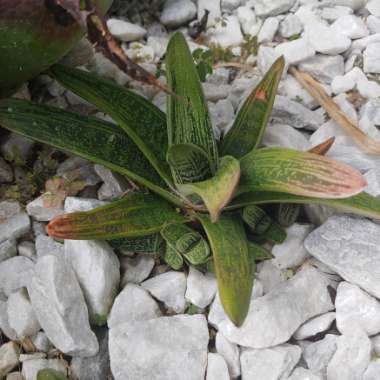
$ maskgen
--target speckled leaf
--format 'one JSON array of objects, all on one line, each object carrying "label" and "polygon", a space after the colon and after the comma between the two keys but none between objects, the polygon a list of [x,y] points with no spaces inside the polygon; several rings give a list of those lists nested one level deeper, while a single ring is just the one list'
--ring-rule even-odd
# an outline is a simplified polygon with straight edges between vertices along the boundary
[{"label": "speckled leaf", "polygon": [[302,152],[281,148],[263,148],[265,149],[254,150],[242,158],[240,162],[241,168],[241,178],[238,195],[250,191],[272,191],[288,193],[305,196],[331,198],[343,198],[358,194],[366,187],[367,183],[363,176],[356,170],[342,163],[312,153]]},{"label": "speckled leaf", "polygon": [[[186,251],[183,255],[187,260],[189,262],[193,265],[199,265],[204,263],[208,260],[210,253],[210,249],[208,244],[205,239],[201,238],[191,246],[191,248]],[[189,234],[184,236],[177,242],[177,247],[183,243],[183,240],[190,237]]]},{"label": "speckled leaf", "polygon": [[44,368],[46,369],[39,370],[37,376],[37,380],[68,380],[68,378],[60,372],[57,371],[53,369],[48,368]]},{"label": "speckled leaf", "polygon": [[171,37],[166,54],[166,68],[168,87],[178,96],[169,96],[167,104],[167,121],[169,140],[169,145],[176,144],[193,144],[201,148],[207,155],[211,164],[211,170],[213,174],[217,170],[218,154],[216,142],[213,135],[212,127],[200,80],[189,49],[185,39],[181,33],[177,32]]},{"label": "speckled leaf", "polygon": [[166,185],[155,171],[148,161],[136,146],[121,129],[112,124],[93,117],[85,116],[44,105],[39,105],[25,101],[13,99],[0,100],[0,125],[10,130],[41,142],[45,143],[103,165],[115,171],[128,176],[133,180],[157,193],[176,204],[180,204],[179,199],[165,189]]},{"label": "speckled leaf", "polygon": [[177,270],[181,269],[183,266],[184,261],[182,255],[174,248],[171,245],[167,244],[165,250],[163,258],[164,260],[172,269]]},{"label": "speckled leaf", "polygon": [[249,255],[248,243],[244,229],[243,223],[238,214],[228,213],[223,213],[216,223],[212,223],[207,215],[198,215],[208,237],[213,255],[216,274],[220,298],[225,311],[233,323],[238,326],[242,324],[248,312],[253,284],[253,270],[252,261]]},{"label": "speckled leaf", "polygon": [[249,254],[255,263],[258,262],[271,259],[274,258],[274,257],[270,251],[260,245],[250,241],[248,243]]},{"label": "speckled leaf", "polygon": [[220,213],[224,206],[228,204],[234,193],[239,182],[240,174],[240,166],[239,161],[231,156],[226,156],[221,159],[219,168],[214,177],[202,182],[192,183],[179,185],[177,186],[183,195],[187,195],[196,194],[201,197],[204,203],[209,211],[212,223],[218,219]]},{"label": "speckled leaf", "polygon": [[142,237],[126,238],[110,240],[109,242],[113,248],[120,250],[121,253],[125,252],[129,252],[149,254],[157,254],[161,252],[164,246],[164,242],[159,232],[154,234],[148,235]]},{"label": "speckled leaf", "polygon": [[100,78],[90,73],[60,65],[54,65],[50,71],[55,78],[67,88],[89,102],[95,105],[101,110],[111,116],[114,121],[124,130],[133,141],[164,180],[170,185],[171,179],[169,167],[166,163],[167,141],[167,132],[165,114],[150,102],[141,96],[111,81]]},{"label": "speckled leaf", "polygon": [[278,206],[278,207],[276,211],[276,217],[279,224],[284,227],[288,227],[295,223],[300,213],[300,206],[299,204],[287,203],[283,203]]},{"label": "speckled leaf", "polygon": [[59,238],[79,240],[100,239],[110,240],[126,237],[136,237],[148,235],[158,232],[168,223],[183,223],[189,220],[178,213],[169,203],[153,194],[131,194],[119,200],[107,205],[85,212],[76,212],[58,216],[51,221],[48,226],[48,235]]},{"label": "speckled leaf", "polygon": [[282,56],[275,61],[275,62],[260,82],[247,98],[238,113],[233,125],[224,138],[222,142],[221,150],[221,154],[226,155],[231,155],[237,158],[242,157],[253,149],[260,145],[263,135],[271,113],[275,97],[284,67],[285,62]]},{"label": "speckled leaf", "polygon": [[232,201],[228,208],[232,210],[234,209],[243,207],[247,205],[254,204],[286,203],[313,204],[327,205],[338,209],[343,212],[352,213],[371,218],[380,219],[380,200],[364,192],[361,193],[352,197],[341,199],[328,199],[309,197],[305,197],[291,194],[274,192],[260,192],[262,191],[243,194]]},{"label": "speckled leaf", "polygon": [[271,218],[269,217],[263,209],[255,205],[247,205],[242,211],[242,218],[245,223],[250,227],[250,229],[258,234],[264,233],[270,226],[272,222]]},{"label": "speckled leaf", "polygon": [[168,151],[167,159],[172,171],[175,183],[180,184],[203,181],[212,175],[211,170],[210,163],[206,154],[202,149],[192,144],[177,144],[171,146]]}]

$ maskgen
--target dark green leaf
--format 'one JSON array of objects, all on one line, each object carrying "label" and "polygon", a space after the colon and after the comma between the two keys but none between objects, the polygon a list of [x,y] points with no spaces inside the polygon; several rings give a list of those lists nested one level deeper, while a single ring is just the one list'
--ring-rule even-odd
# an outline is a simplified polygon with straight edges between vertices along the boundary
[{"label": "dark green leaf", "polygon": [[271,113],[278,86],[283,70],[285,62],[281,56],[272,66],[261,81],[245,101],[238,114],[232,127],[228,132],[222,141],[221,152],[224,155],[231,155],[237,158],[241,158],[255,148],[259,146]]},{"label": "dark green leaf", "polygon": [[274,257],[270,251],[260,245],[250,241],[248,243],[249,253],[254,262],[260,262],[260,261],[272,259]]},{"label": "dark green leaf", "polygon": [[171,245],[167,244],[166,247],[164,255],[164,260],[172,269],[177,270],[181,269],[183,266],[183,258],[181,254],[174,248]]},{"label": "dark green leaf", "polygon": [[272,191],[288,193],[305,196],[331,198],[343,198],[358,194],[366,187],[367,183],[363,176],[356,170],[342,163],[312,153],[304,152],[281,148],[263,148],[265,149],[254,150],[242,158],[240,162],[241,168],[241,179],[238,194],[253,191]]},{"label": "dark green leaf", "polygon": [[376,219],[380,219],[380,200],[364,192],[352,197],[341,199],[328,199],[309,197],[305,197],[286,193],[268,192],[253,192],[244,194],[233,200],[233,201],[228,208],[231,209],[239,208],[247,205],[254,204],[287,203],[286,202],[304,204],[319,204],[334,207],[344,212],[357,214],[363,216]]},{"label": "dark green leaf", "polygon": [[94,74],[60,65],[55,65],[50,70],[53,76],[64,86],[73,92],[96,106],[101,110],[111,116],[114,121],[119,124],[145,156],[151,164],[169,185],[171,182],[170,171],[166,163],[167,141],[167,132],[165,114],[150,102],[141,96],[111,81],[97,77]]},{"label": "dark green leaf", "polygon": [[210,163],[206,154],[202,149],[192,144],[177,144],[171,146],[168,151],[168,155],[167,159],[169,164],[172,169],[174,179],[177,184],[202,181],[208,178],[212,175],[210,167]]},{"label": "dark green leaf", "polygon": [[275,244],[279,244],[283,243],[286,238],[287,235],[285,229],[275,222],[272,222],[268,229],[262,234],[258,235],[257,236],[260,242],[261,241],[269,241]]},{"label": "dark green leaf", "polygon": [[149,254],[155,254],[160,253],[164,245],[164,241],[159,233],[148,235],[142,237],[126,238],[110,240],[109,242],[114,249],[122,250],[121,251],[122,254],[124,251],[129,252]]},{"label": "dark green leaf", "polygon": [[166,66],[168,86],[178,96],[169,96],[167,107],[167,121],[169,140],[169,145],[178,144],[193,144],[201,148],[207,155],[211,164],[211,170],[214,174],[216,170],[218,159],[217,145],[213,135],[212,127],[200,80],[190,52],[185,39],[181,33],[177,32],[171,37],[166,54]]},{"label": "dark green leaf", "polygon": [[295,223],[300,213],[300,206],[299,204],[287,203],[282,203],[277,207],[276,214],[277,220],[280,225],[284,227],[288,227]]},{"label": "dark green leaf", "polygon": [[238,214],[222,214],[216,223],[212,223],[207,215],[198,215],[199,218],[207,234],[213,254],[219,293],[223,307],[229,317],[235,325],[239,326],[243,323],[249,308],[253,282],[253,270],[252,261],[249,256],[248,243],[242,222]]},{"label": "dark green leaf", "polygon": [[242,214],[242,218],[245,223],[249,226],[252,231],[259,235],[265,233],[271,225],[272,221],[270,217],[266,214],[264,210],[259,207],[255,205],[249,205],[243,208]]},{"label": "dark green leaf", "polygon": [[153,194],[131,194],[119,200],[104,206],[85,212],[77,212],[61,215],[53,219],[48,226],[48,232],[50,236],[59,238],[79,240],[98,239],[103,239],[107,240],[116,239],[127,237],[136,237],[148,235],[158,232],[168,223],[183,223],[189,221],[185,217],[179,214],[169,203]]},{"label": "dark green leaf", "polygon": [[239,182],[240,176],[240,165],[238,160],[231,156],[226,156],[221,159],[219,168],[216,173],[215,176],[207,180],[200,182],[177,185],[178,188],[182,194],[187,195],[196,194],[201,197],[204,203],[209,211],[212,222],[215,222],[218,218],[221,211],[225,205],[227,205],[232,197]]},{"label": "dark green leaf", "polygon": [[13,99],[0,100],[0,125],[10,130],[21,134],[41,142],[45,143],[103,165],[115,171],[128,176],[133,180],[145,186],[176,204],[181,205],[179,199],[160,186],[167,187],[136,146],[123,131],[116,126],[98,119],[69,112],[53,107],[35,104],[25,101]]}]

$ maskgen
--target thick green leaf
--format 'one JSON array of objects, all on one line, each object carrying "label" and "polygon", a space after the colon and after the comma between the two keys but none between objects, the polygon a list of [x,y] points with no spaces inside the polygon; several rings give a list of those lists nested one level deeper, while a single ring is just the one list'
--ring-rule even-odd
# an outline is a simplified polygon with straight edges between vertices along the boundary
[{"label": "thick green leaf", "polygon": [[221,159],[219,168],[214,177],[201,182],[177,185],[178,188],[182,194],[187,195],[196,194],[201,197],[204,203],[209,211],[212,223],[218,219],[220,213],[224,206],[228,204],[234,193],[239,182],[240,174],[240,165],[238,160],[231,156],[226,156]]},{"label": "thick green leaf", "polygon": [[258,235],[255,235],[256,240],[260,242],[269,241],[275,244],[281,244],[286,239],[287,235],[286,230],[276,222],[272,222],[268,229],[263,233]]},{"label": "thick green leaf", "polygon": [[352,213],[371,218],[380,219],[380,200],[364,192],[361,193],[352,197],[341,199],[328,199],[309,197],[305,197],[286,193],[268,192],[250,192],[242,195],[233,200],[233,202],[227,207],[231,210],[253,204],[287,203],[288,202],[300,204],[319,204],[334,207],[343,212]]},{"label": "thick green leaf", "polygon": [[179,184],[203,181],[212,175],[208,158],[206,153],[202,149],[195,145],[191,144],[177,144],[171,146],[168,151],[167,159],[172,171],[175,183]]},{"label": "thick green leaf", "polygon": [[110,240],[109,242],[114,249],[119,249],[121,253],[125,252],[129,252],[149,254],[156,254],[161,252],[164,246],[164,242],[159,232],[154,234],[148,235],[142,237],[126,238]]},{"label": "thick green leaf", "polygon": [[168,87],[178,96],[169,96],[167,106],[167,122],[169,141],[169,145],[178,144],[193,144],[201,148],[207,155],[211,164],[211,170],[213,174],[216,170],[218,161],[218,152],[207,107],[198,74],[185,39],[181,33],[177,32],[171,37],[166,54],[166,68]]},{"label": "thick green leaf", "polygon": [[27,101],[12,99],[0,100],[0,125],[8,129],[41,142],[45,143],[103,165],[115,171],[128,176],[133,180],[145,186],[176,204],[180,205],[179,199],[162,187],[166,186],[154,169],[136,146],[121,129],[110,123],[91,117],[85,116],[44,105],[38,105]]},{"label": "thick green leaf", "polygon": [[37,376],[37,380],[68,380],[68,378],[60,372],[57,371],[53,369],[48,368],[44,368],[46,369],[39,370]]},{"label": "thick green leaf", "polygon": [[300,213],[300,208],[302,207],[298,204],[288,203],[282,203],[277,207],[276,214],[276,218],[279,224],[284,227],[288,227],[295,223]]},{"label": "thick green leaf", "polygon": [[312,153],[304,152],[281,148],[263,148],[265,149],[254,150],[242,158],[240,162],[241,168],[241,178],[238,195],[246,192],[255,191],[271,191],[288,193],[305,196],[331,198],[343,198],[355,195],[361,192],[367,185],[366,181],[362,175],[356,170],[342,163]]},{"label": "thick green leaf", "polygon": [[270,226],[272,222],[271,218],[269,217],[263,209],[255,205],[247,205],[242,211],[242,218],[245,223],[249,226],[252,231],[258,234],[262,234],[266,232]]},{"label": "thick green leaf", "polygon": [[274,257],[270,251],[260,245],[250,241],[248,243],[249,254],[255,263],[258,262],[274,258]]},{"label": "thick green leaf", "polygon": [[136,237],[148,235],[158,232],[168,223],[183,223],[189,220],[175,211],[171,204],[153,194],[131,194],[119,200],[107,205],[85,212],[77,212],[61,215],[53,219],[48,226],[48,232],[50,236],[59,238],[79,240],[100,239],[110,240],[126,237]]},{"label": "thick green leaf", "polygon": [[167,244],[165,250],[165,252],[163,258],[164,260],[172,269],[177,270],[181,269],[183,267],[184,261],[182,255],[174,248],[171,245]]},{"label": "thick green leaf", "polygon": [[220,217],[216,223],[212,223],[207,215],[198,215],[208,237],[213,254],[219,293],[223,307],[229,317],[235,325],[239,326],[243,323],[248,311],[252,289],[254,272],[249,253],[248,244],[243,224],[238,214],[224,213]]},{"label": "thick green leaf", "polygon": [[156,170],[167,183],[171,184],[170,170],[166,163],[167,141],[167,131],[165,114],[150,102],[141,96],[111,81],[98,77],[93,74],[61,65],[55,65],[50,70],[51,74],[65,87],[96,106],[101,110],[111,116],[114,121],[124,130],[137,146]]},{"label": "thick green leaf", "polygon": [[285,62],[282,56],[275,61],[275,62],[257,86],[251,93],[245,101],[237,115],[233,125],[224,138],[222,142],[221,151],[222,155],[231,155],[237,158],[242,157],[260,145],[263,135],[271,113],[275,97],[284,67]]}]

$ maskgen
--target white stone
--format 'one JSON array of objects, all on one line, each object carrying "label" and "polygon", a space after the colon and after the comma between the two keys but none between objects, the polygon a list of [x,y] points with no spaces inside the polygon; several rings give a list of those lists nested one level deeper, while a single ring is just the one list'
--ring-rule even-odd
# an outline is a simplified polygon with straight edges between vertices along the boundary
[{"label": "white stone", "polygon": [[290,9],[291,9],[295,2],[295,0],[256,0],[254,3],[255,10],[258,16],[263,17],[271,16],[275,16],[286,12]]},{"label": "white stone", "polygon": [[[258,51],[257,60],[257,64],[258,68],[262,75],[266,75],[265,74],[280,55],[275,49],[275,48],[268,46],[260,45]],[[284,72],[288,71],[287,70],[287,64],[285,68],[284,67]]]},{"label": "white stone", "polygon": [[319,128],[324,122],[324,118],[323,114],[310,110],[301,104],[296,101],[293,101],[281,95],[277,95],[274,104],[272,114],[272,119],[277,123],[290,125],[295,128],[304,128],[314,130]]},{"label": "white stone", "polygon": [[143,288],[149,291],[155,298],[164,303],[167,308],[171,309],[177,313],[182,313],[185,308],[185,302],[186,278],[185,274],[181,272],[170,271],[154,277],[146,281],[141,284]]},{"label": "white stone", "polygon": [[368,45],[363,54],[364,72],[369,73],[380,73],[380,43],[374,43]]},{"label": "white stone", "polygon": [[216,302],[220,302],[217,296],[212,306],[209,316],[209,322],[216,327],[231,341],[240,345],[255,348],[266,348],[286,342],[302,324],[314,316],[325,313],[333,309],[331,299],[327,288],[329,283],[325,276],[312,267],[306,266],[289,280],[265,295],[256,299],[252,302],[246,319],[242,326],[238,328],[224,315],[212,309],[217,309]]},{"label": "white stone", "polygon": [[13,293],[9,297],[7,303],[7,309],[9,324],[11,328],[15,331],[20,340],[24,338],[24,337],[28,337],[36,334],[41,328],[34,311],[32,306],[27,292],[25,288],[23,288]]},{"label": "white stone", "polygon": [[319,376],[315,374],[311,371],[301,367],[297,367],[293,372],[290,377],[287,378],[287,380],[322,380],[322,377]]},{"label": "white stone", "polygon": [[210,37],[210,42],[223,48],[238,46],[243,42],[243,35],[241,31],[239,21],[237,17],[233,15],[227,16],[223,19],[223,23],[219,21],[214,27],[210,29],[209,33]]},{"label": "white stone", "polygon": [[127,284],[115,299],[110,313],[108,317],[108,327],[112,328],[125,322],[132,322],[152,319],[161,316],[160,310],[156,302],[152,298],[146,290],[135,284]]},{"label": "white stone", "polygon": [[257,18],[255,12],[248,6],[242,6],[237,9],[237,16],[242,28],[243,32],[251,36],[256,36],[259,32],[261,28],[262,24],[262,20],[259,18]]},{"label": "white stone", "polygon": [[27,204],[26,209],[27,213],[33,218],[38,221],[49,221],[55,217],[64,213],[63,207],[46,207],[44,204],[44,196],[42,195]]},{"label": "white stone", "polygon": [[160,17],[160,22],[166,26],[173,28],[183,25],[190,21],[196,17],[197,11],[196,6],[189,0],[166,0],[163,10]]},{"label": "white stone", "polygon": [[239,377],[241,373],[240,366],[240,355],[238,346],[228,341],[222,333],[218,331],[215,337],[215,346],[217,353],[221,355],[224,359],[227,365],[230,377],[233,378]]},{"label": "white stone", "polygon": [[147,32],[144,28],[139,25],[128,22],[120,19],[111,18],[107,20],[107,25],[112,35],[116,38],[124,42],[140,40],[145,36]]},{"label": "white stone", "polygon": [[340,336],[337,340],[337,349],[327,367],[327,380],[343,379],[350,380],[354,380],[361,379],[370,361],[371,353],[371,343],[369,339],[363,331],[353,326],[350,332],[345,335]]},{"label": "white stone", "polygon": [[286,280],[285,274],[275,262],[274,260],[266,260],[260,264],[256,267],[258,272],[256,277],[260,282],[262,286],[264,295],[266,294],[280,285]]},{"label": "white stone", "polygon": [[290,13],[281,21],[280,26],[279,32],[282,37],[287,38],[300,34],[302,32],[303,28],[302,24],[297,16],[291,13]]},{"label": "white stone", "polygon": [[0,378],[3,378],[5,376],[14,368],[19,364],[19,360],[20,350],[19,346],[14,342],[9,342],[0,346]]},{"label": "white stone", "polygon": [[376,17],[372,15],[370,15],[369,17],[368,15],[366,22],[367,26],[371,33],[371,34],[380,33],[380,17]]},{"label": "white stone", "polygon": [[21,135],[15,133],[11,133],[5,141],[3,139],[0,146],[0,150],[5,160],[12,162],[18,162],[25,163],[27,159],[32,151],[35,142]]},{"label": "white stone", "polygon": [[243,3],[246,1],[242,0],[221,0],[221,5],[222,11],[231,12],[237,8]]},{"label": "white stone", "polygon": [[277,53],[284,56],[286,60],[289,64],[297,64],[301,62],[311,58],[315,56],[315,50],[305,38],[300,38],[295,40],[281,43],[282,44],[277,45],[275,49]]},{"label": "white stone", "polygon": [[378,1],[376,0],[371,0],[367,3],[366,7],[372,15],[379,17],[380,17],[380,5]]},{"label": "white stone", "polygon": [[324,54],[333,55],[340,54],[348,50],[351,45],[351,39],[346,36],[342,34],[337,34],[333,28],[324,24],[315,22],[315,23],[308,24],[305,28],[305,36],[309,42],[317,52]]},{"label": "white stone", "polygon": [[332,0],[332,2],[334,5],[343,6],[349,7],[356,11],[364,7],[366,3],[366,0]]},{"label": "white stone", "polygon": [[203,90],[205,97],[207,101],[215,102],[219,100],[227,98],[228,94],[230,90],[230,86],[227,85],[210,83],[206,82],[207,83],[202,83]]},{"label": "white stone", "polygon": [[314,336],[320,333],[325,331],[329,328],[336,317],[334,312],[329,312],[316,317],[306,322],[297,330],[293,336],[297,340],[303,340]]},{"label": "white stone", "polygon": [[97,164],[94,167],[95,171],[102,179],[104,183],[103,190],[101,194],[100,200],[106,200],[116,198],[122,196],[126,192],[128,188],[128,184],[126,179],[121,174],[115,173],[101,165]]},{"label": "white stone", "polygon": [[39,371],[45,368],[50,368],[54,369],[64,375],[67,375],[67,370],[68,364],[65,360],[61,359],[33,359],[23,362],[22,374],[25,380],[38,380],[37,375]]},{"label": "white stone", "polygon": [[258,41],[259,43],[268,42],[272,42],[273,39],[279,27],[279,20],[275,17],[270,17],[266,19],[265,20],[262,26],[258,35]]},{"label": "white stone", "polygon": [[71,267],[64,260],[52,255],[47,255],[38,259],[36,266],[35,273],[28,288],[28,292],[39,323],[54,346],[66,354],[73,356],[91,356],[96,354],[98,350],[98,343],[94,334],[90,328],[88,318],[88,312],[83,295],[75,275]]},{"label": "white stone", "polygon": [[108,243],[104,241],[82,240],[65,240],[64,246],[65,258],[72,267],[75,273],[84,295],[88,308],[90,320],[93,324],[100,325],[105,323],[118,289],[120,280],[120,265],[117,257]]},{"label": "white stone", "polygon": [[12,239],[13,240],[5,240],[2,242],[0,242],[0,262],[4,261],[8,259],[17,255],[17,250],[16,241]]},{"label": "white stone", "polygon": [[17,239],[21,237],[30,231],[30,220],[28,215],[23,212],[14,215],[2,222],[0,220],[0,242],[10,239]]},{"label": "white stone", "polygon": [[63,244],[56,241],[52,238],[48,236],[42,235],[38,235],[36,239],[36,253],[38,257],[41,257],[45,255],[54,255],[58,256],[63,257],[64,253],[64,246]]},{"label": "white stone", "polygon": [[207,25],[208,27],[214,25],[217,20],[221,17],[221,7],[220,0],[198,0],[198,8],[197,12],[198,16],[198,21],[200,21],[204,15],[206,10],[209,12],[208,17],[208,21]]},{"label": "white stone", "polygon": [[206,380],[230,380],[227,365],[224,359],[221,355],[213,353],[208,353],[207,360],[207,369]]},{"label": "white stone", "polygon": [[365,75],[360,68],[356,67],[355,66],[352,70],[343,75],[339,75],[334,78],[331,84],[332,91],[336,94],[347,92],[353,90],[356,86],[359,80],[364,79],[366,79]]},{"label": "white stone", "polygon": [[336,76],[344,74],[344,61],[343,57],[339,55],[335,56],[329,56],[318,54],[316,56],[300,63],[299,68],[301,71],[305,71],[312,75],[315,79],[323,83],[330,84]]},{"label": "white stone", "polygon": [[336,351],[337,347],[337,342],[339,338],[337,335],[328,334],[321,340],[315,342],[309,345],[304,349],[303,353],[303,357],[309,369],[315,373],[319,375],[325,380],[327,375],[326,373],[328,364]]},{"label": "white stone", "polygon": [[[36,251],[35,244],[31,241],[24,241],[19,244],[18,243],[17,250],[19,255],[27,257],[31,259],[35,259],[36,257]],[[0,249],[0,256],[1,254],[1,248]],[[0,246],[1,247],[1,243]]]},{"label": "white stone", "polygon": [[135,257],[131,258],[127,257],[120,257],[121,266],[122,270],[122,275],[121,286],[124,287],[128,283],[134,283],[138,284],[145,280],[150,274],[154,266],[154,259],[152,256],[140,254]]},{"label": "white stone", "polygon": [[109,345],[112,374],[116,380],[139,379],[160,380],[164,379],[171,380],[199,380],[204,378],[207,364],[207,349],[209,337],[206,319],[203,315],[181,315],[169,317],[162,317],[150,320],[122,324],[110,329]]},{"label": "white stone", "polygon": [[360,94],[364,97],[372,99],[376,99],[380,97],[380,85],[374,81],[371,81],[366,79],[362,79],[358,81],[357,85],[357,89]]},{"label": "white stone", "polygon": [[16,201],[6,200],[4,201],[0,201],[0,223],[6,219],[11,217],[21,212],[21,207],[20,203]]},{"label": "white stone", "polygon": [[88,198],[72,197],[67,197],[65,201],[64,208],[65,213],[80,211],[88,211],[101,206],[108,204],[110,202],[102,201],[101,201],[97,199]]},{"label": "white stone", "polygon": [[0,329],[1,333],[11,340],[15,340],[18,338],[16,332],[10,327],[8,317],[7,307],[7,303],[5,299],[4,300],[0,299]]},{"label": "white stone", "polygon": [[213,127],[219,131],[227,131],[231,123],[234,119],[234,109],[232,104],[229,99],[223,99],[215,103],[209,103],[209,111]]},{"label": "white stone", "polygon": [[291,149],[302,150],[307,150],[310,144],[305,136],[300,132],[296,129],[288,125],[284,124],[270,124],[265,130],[263,140],[263,145],[270,147],[282,147]]},{"label": "white stone", "polygon": [[19,289],[28,285],[30,281],[30,278],[33,272],[34,262],[28,258],[21,256],[15,256],[7,260],[0,262],[0,292],[2,292],[8,296],[13,292]]},{"label": "white stone", "polygon": [[31,337],[32,342],[37,351],[48,352],[52,347],[52,345],[48,338],[44,332],[40,331],[35,336]]},{"label": "white stone", "polygon": [[351,39],[356,39],[365,37],[369,35],[369,31],[367,27],[362,19],[354,15],[347,15],[340,17],[332,24],[331,29],[337,33],[344,35]]},{"label": "white stone", "polygon": [[199,271],[191,266],[190,265],[189,273],[187,279],[187,286],[185,296],[186,300],[199,307],[204,308],[208,306],[212,301],[215,296],[217,289],[217,285],[215,276],[213,274],[209,273],[204,274]]},{"label": "white stone", "polygon": [[371,195],[375,197],[379,196],[380,194],[380,171],[376,169],[370,169],[369,171],[364,174],[364,176],[367,181],[368,185],[366,189],[366,192]]},{"label": "white stone", "polygon": [[371,361],[365,372],[364,372],[362,380],[377,380],[379,379],[380,369],[380,359],[376,359],[372,361]]},{"label": "white stone", "polygon": [[301,265],[309,255],[303,245],[303,241],[312,230],[312,225],[306,224],[301,224],[295,223],[286,229],[287,235],[286,239],[283,243],[274,245],[272,249],[272,253],[274,256],[274,262],[281,268],[285,269],[295,267]]},{"label": "white stone", "polygon": [[242,352],[241,357],[241,361],[242,379],[262,379],[269,380],[286,379],[289,375],[299,360],[301,355],[302,350],[299,346],[287,344],[276,346],[277,347],[262,349],[247,349]]},{"label": "white stone", "polygon": [[305,240],[305,246],[310,254],[330,267],[346,280],[359,286],[375,297],[380,298],[380,262],[379,249],[380,226],[368,220],[339,215],[330,217],[327,222],[317,229],[312,232]]},{"label": "white stone", "polygon": [[328,22],[332,22],[346,15],[352,15],[354,11],[350,8],[345,6],[336,6],[334,7],[323,7],[323,8],[320,13],[321,18],[328,21]]},{"label": "white stone", "polygon": [[352,330],[353,326],[358,326],[369,335],[374,335],[380,333],[380,304],[377,300],[366,293],[357,286],[346,282],[341,282],[338,287],[335,301],[337,326],[338,330],[343,334],[347,334]]},{"label": "white stone", "polygon": [[378,33],[353,41],[350,51],[363,51],[368,45],[378,43],[380,42],[380,33]]}]

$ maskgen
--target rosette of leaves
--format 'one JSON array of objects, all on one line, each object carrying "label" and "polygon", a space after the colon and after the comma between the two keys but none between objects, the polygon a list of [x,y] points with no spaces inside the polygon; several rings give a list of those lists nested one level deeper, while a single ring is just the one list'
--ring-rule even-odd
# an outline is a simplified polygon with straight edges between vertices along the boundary
[{"label": "rosette of leaves", "polygon": [[141,191],[129,194],[110,204],[87,212],[76,212],[57,217],[48,224],[48,232],[53,237],[71,239],[105,239],[136,251],[161,251],[164,258],[177,269],[186,264],[215,268],[220,298],[227,315],[237,326],[242,324],[248,311],[254,278],[254,262],[271,256],[260,244],[265,241],[280,242],[286,235],[278,221],[278,203],[290,205],[308,203],[327,205],[368,217],[380,218],[380,201],[364,192],[366,182],[359,172],[348,166],[315,153],[276,148],[261,148],[261,140],[270,115],[284,65],[283,57],[277,60],[242,105],[230,130],[219,142],[215,140],[209,114],[196,68],[185,39],[179,32],[171,37],[166,56],[166,69],[168,86],[174,94],[168,95],[166,115],[146,99],[112,82],[97,77],[90,73],[61,66],[51,67],[51,75],[64,86],[110,115],[114,123],[22,100],[10,99],[0,101],[0,124],[10,130],[101,164],[126,176],[140,186]]}]

